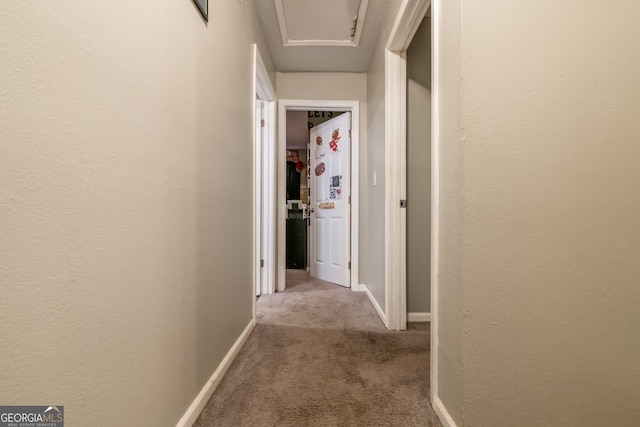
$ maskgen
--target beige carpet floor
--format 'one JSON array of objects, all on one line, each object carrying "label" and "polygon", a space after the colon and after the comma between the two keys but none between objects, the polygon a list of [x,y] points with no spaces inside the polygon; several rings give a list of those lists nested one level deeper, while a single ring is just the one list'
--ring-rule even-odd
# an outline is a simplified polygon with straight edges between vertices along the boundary
[{"label": "beige carpet floor", "polygon": [[410,324],[409,331],[395,332],[386,330],[365,294],[312,278],[303,270],[288,270],[287,275],[287,288],[285,292],[260,297],[257,302],[257,325],[195,424],[200,427],[215,426],[441,426],[429,403],[429,324]]}]

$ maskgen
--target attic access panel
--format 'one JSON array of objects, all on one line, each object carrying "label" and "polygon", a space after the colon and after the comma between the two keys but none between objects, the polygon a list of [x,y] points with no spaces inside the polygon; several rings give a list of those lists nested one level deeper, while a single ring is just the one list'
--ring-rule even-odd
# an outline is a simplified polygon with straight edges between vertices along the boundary
[{"label": "attic access panel", "polygon": [[274,0],[283,46],[358,46],[369,0]]}]

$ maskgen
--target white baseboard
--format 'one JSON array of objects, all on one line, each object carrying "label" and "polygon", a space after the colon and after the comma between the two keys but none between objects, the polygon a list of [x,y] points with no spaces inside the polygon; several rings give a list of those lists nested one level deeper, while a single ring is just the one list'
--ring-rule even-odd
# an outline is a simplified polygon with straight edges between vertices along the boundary
[{"label": "white baseboard", "polygon": [[385,314],[373,296],[368,287],[366,284],[360,284],[360,289],[364,288],[363,289],[365,293],[366,293],[369,298],[369,299],[386,327],[388,327],[387,319]]},{"label": "white baseboard", "polygon": [[366,292],[367,288],[365,284],[359,284],[357,291],[362,292]]},{"label": "white baseboard", "polygon": [[423,312],[415,312],[411,313],[407,313],[407,321],[410,322],[430,322],[431,320],[431,313]]},{"label": "white baseboard", "polygon": [[442,402],[438,396],[433,404],[434,411],[443,425],[443,427],[457,427],[456,423],[451,416]]},{"label": "white baseboard", "polygon": [[191,427],[195,422],[232,363],[241,348],[255,326],[255,318],[252,318],[251,320],[214,372],[178,423],[176,427]]}]

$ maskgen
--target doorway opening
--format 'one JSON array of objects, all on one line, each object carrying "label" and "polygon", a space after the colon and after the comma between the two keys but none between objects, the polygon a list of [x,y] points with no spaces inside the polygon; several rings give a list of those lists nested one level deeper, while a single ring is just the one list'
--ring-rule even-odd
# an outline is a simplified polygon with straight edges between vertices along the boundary
[{"label": "doorway opening", "polygon": [[[328,264],[343,266],[344,280],[328,279],[333,282],[358,290],[358,222],[359,208],[358,204],[359,120],[359,101],[326,101],[280,100],[278,112],[278,194],[277,199],[278,213],[277,250],[278,254],[277,281],[277,291],[284,291],[286,286],[286,271],[288,267],[309,270],[314,274],[319,274],[314,271],[321,261],[318,250],[320,240],[314,236],[314,230],[320,230],[323,236],[331,233],[342,238],[326,241],[335,243],[328,247],[320,245],[320,249],[334,254],[334,259],[329,255]],[[310,132],[323,131],[323,126],[328,134],[314,136],[314,142],[318,137],[322,142],[313,147],[309,144]],[[339,157],[347,162],[346,168],[350,170],[346,176],[340,173],[336,162],[330,163]],[[338,213],[341,205],[346,206],[342,222],[335,214],[331,219],[321,214],[327,212]],[[343,121],[348,122],[350,129],[339,127],[344,125],[330,122],[342,116]],[[346,246],[339,248],[333,247],[338,240]],[[289,136],[299,134],[297,143]],[[313,155],[319,147],[318,158]],[[299,177],[293,175],[300,170]],[[295,181],[300,178],[300,185]]]},{"label": "doorway opening", "polygon": [[[314,277],[337,282],[317,272],[318,262],[312,262],[316,259],[317,245],[312,245],[316,240],[316,220],[320,213],[312,198],[322,192],[324,188],[314,188],[318,183],[322,184],[329,174],[317,176],[316,171],[317,163],[315,153],[322,148],[322,144],[310,144],[310,136],[317,131],[319,125],[326,123],[330,126],[333,119],[348,112],[320,111],[304,111],[292,110],[286,112],[286,198],[287,206],[286,229],[286,270],[306,270]],[[326,197],[339,200],[347,197],[348,189],[342,189],[349,184],[349,179],[339,180]],[[343,144],[335,149],[348,155],[350,148],[347,144],[347,134],[345,138],[337,137]],[[321,163],[337,157],[332,151],[330,156],[323,155]],[[349,281],[342,280],[341,286]],[[328,147],[332,144],[327,139]],[[346,250],[348,254],[348,240]]]},{"label": "doorway opening", "polygon": [[385,257],[385,309],[389,330],[406,330],[407,321],[407,205],[411,202],[407,200],[407,51],[419,26],[430,7],[430,0],[404,1],[393,26],[386,46],[385,59],[385,155],[385,234],[387,247]]},{"label": "doorway opening", "polygon": [[[387,311],[390,329],[401,329],[406,323],[406,212],[401,211],[398,201],[406,197],[406,89],[407,83],[406,52],[424,16],[428,13],[431,18],[431,163],[431,230],[430,271],[431,299],[430,326],[431,332],[430,395],[433,408],[444,425],[456,425],[439,398],[438,380],[439,376],[439,281],[440,217],[439,213],[440,193],[440,149],[445,133],[456,134],[459,130],[459,91],[460,78],[459,70],[459,39],[447,39],[443,37],[443,23],[445,15],[451,26],[448,30],[449,35],[460,32],[460,11],[452,4],[450,10],[443,7],[447,3],[442,0],[404,0],[390,34],[386,48],[385,62],[386,96],[386,132],[387,172],[393,164],[399,165],[398,171],[391,170],[386,195],[386,231],[388,250],[386,257],[386,269]],[[446,75],[441,72],[446,65],[448,69]],[[440,95],[445,90],[448,97]],[[447,119],[443,114],[446,110]]]},{"label": "doorway opening", "polygon": [[406,255],[407,299],[407,322],[429,322],[431,315],[430,287],[431,281],[431,265],[424,260],[430,260],[431,244],[431,112],[432,95],[431,78],[431,18],[428,13],[422,20],[407,50],[407,86],[406,185],[407,203],[406,207],[407,223]]}]

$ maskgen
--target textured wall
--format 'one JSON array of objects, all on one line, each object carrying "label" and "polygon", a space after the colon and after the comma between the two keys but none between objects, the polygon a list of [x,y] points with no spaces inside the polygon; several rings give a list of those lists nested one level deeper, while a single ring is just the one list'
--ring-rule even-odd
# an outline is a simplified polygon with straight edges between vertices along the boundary
[{"label": "textured wall", "polygon": [[433,142],[438,145],[439,206],[438,253],[438,293],[437,298],[438,324],[438,365],[437,369],[439,397],[457,424],[462,425],[463,397],[463,292],[461,280],[461,217],[463,209],[461,198],[462,187],[461,154],[461,140],[462,136],[460,119],[461,99],[460,51],[461,41],[461,0],[434,0],[432,7],[432,22],[434,33],[438,32],[438,38],[434,38],[434,49],[438,49],[439,61],[436,70],[440,84],[438,97],[434,101],[433,106],[440,118],[438,125],[439,139]]},{"label": "textured wall", "polygon": [[[640,340],[637,329],[640,324],[640,263],[640,167],[640,52],[638,48],[640,3],[629,0],[614,2],[480,2],[475,1],[440,2],[460,9],[443,21],[445,37],[454,37],[456,17],[462,20],[461,41],[442,57],[445,64],[457,56],[456,46],[461,47],[460,107],[450,113],[461,116],[460,138],[442,139],[441,164],[453,170],[457,161],[461,173],[441,176],[441,218],[452,218],[441,224],[443,234],[454,220],[462,225],[457,252],[441,246],[439,383],[442,400],[458,424],[472,426],[634,426],[640,417]],[[451,279],[450,260],[460,265],[458,281]],[[451,313],[464,313],[462,328],[457,314],[453,320]],[[457,195],[462,205],[455,210]],[[462,367],[457,365],[462,348]],[[462,337],[462,345],[451,344]]]},{"label": "textured wall", "polygon": [[425,17],[419,27],[407,51],[407,222],[407,305],[409,313],[423,313],[431,311],[430,294],[431,270],[430,266],[431,252],[431,87],[431,32],[430,17]]},{"label": "textured wall", "polygon": [[[68,1],[62,2],[2,2],[0,8],[0,215],[1,229],[0,260],[2,345],[0,351],[1,404],[65,404],[68,426],[175,425],[252,317],[251,239],[252,197],[251,174],[237,173],[239,163],[252,164],[252,43],[259,35],[260,28],[250,2],[210,2],[210,22],[206,26],[191,1]],[[262,47],[263,58],[270,65],[269,53]]]},{"label": "textured wall", "polygon": [[614,2],[489,2],[464,1],[462,17],[463,165],[464,176],[463,269],[465,297],[464,382],[464,418],[468,425],[508,426],[517,420],[519,425],[633,426],[640,417],[640,286],[640,167],[640,49],[639,2],[628,0]]}]

